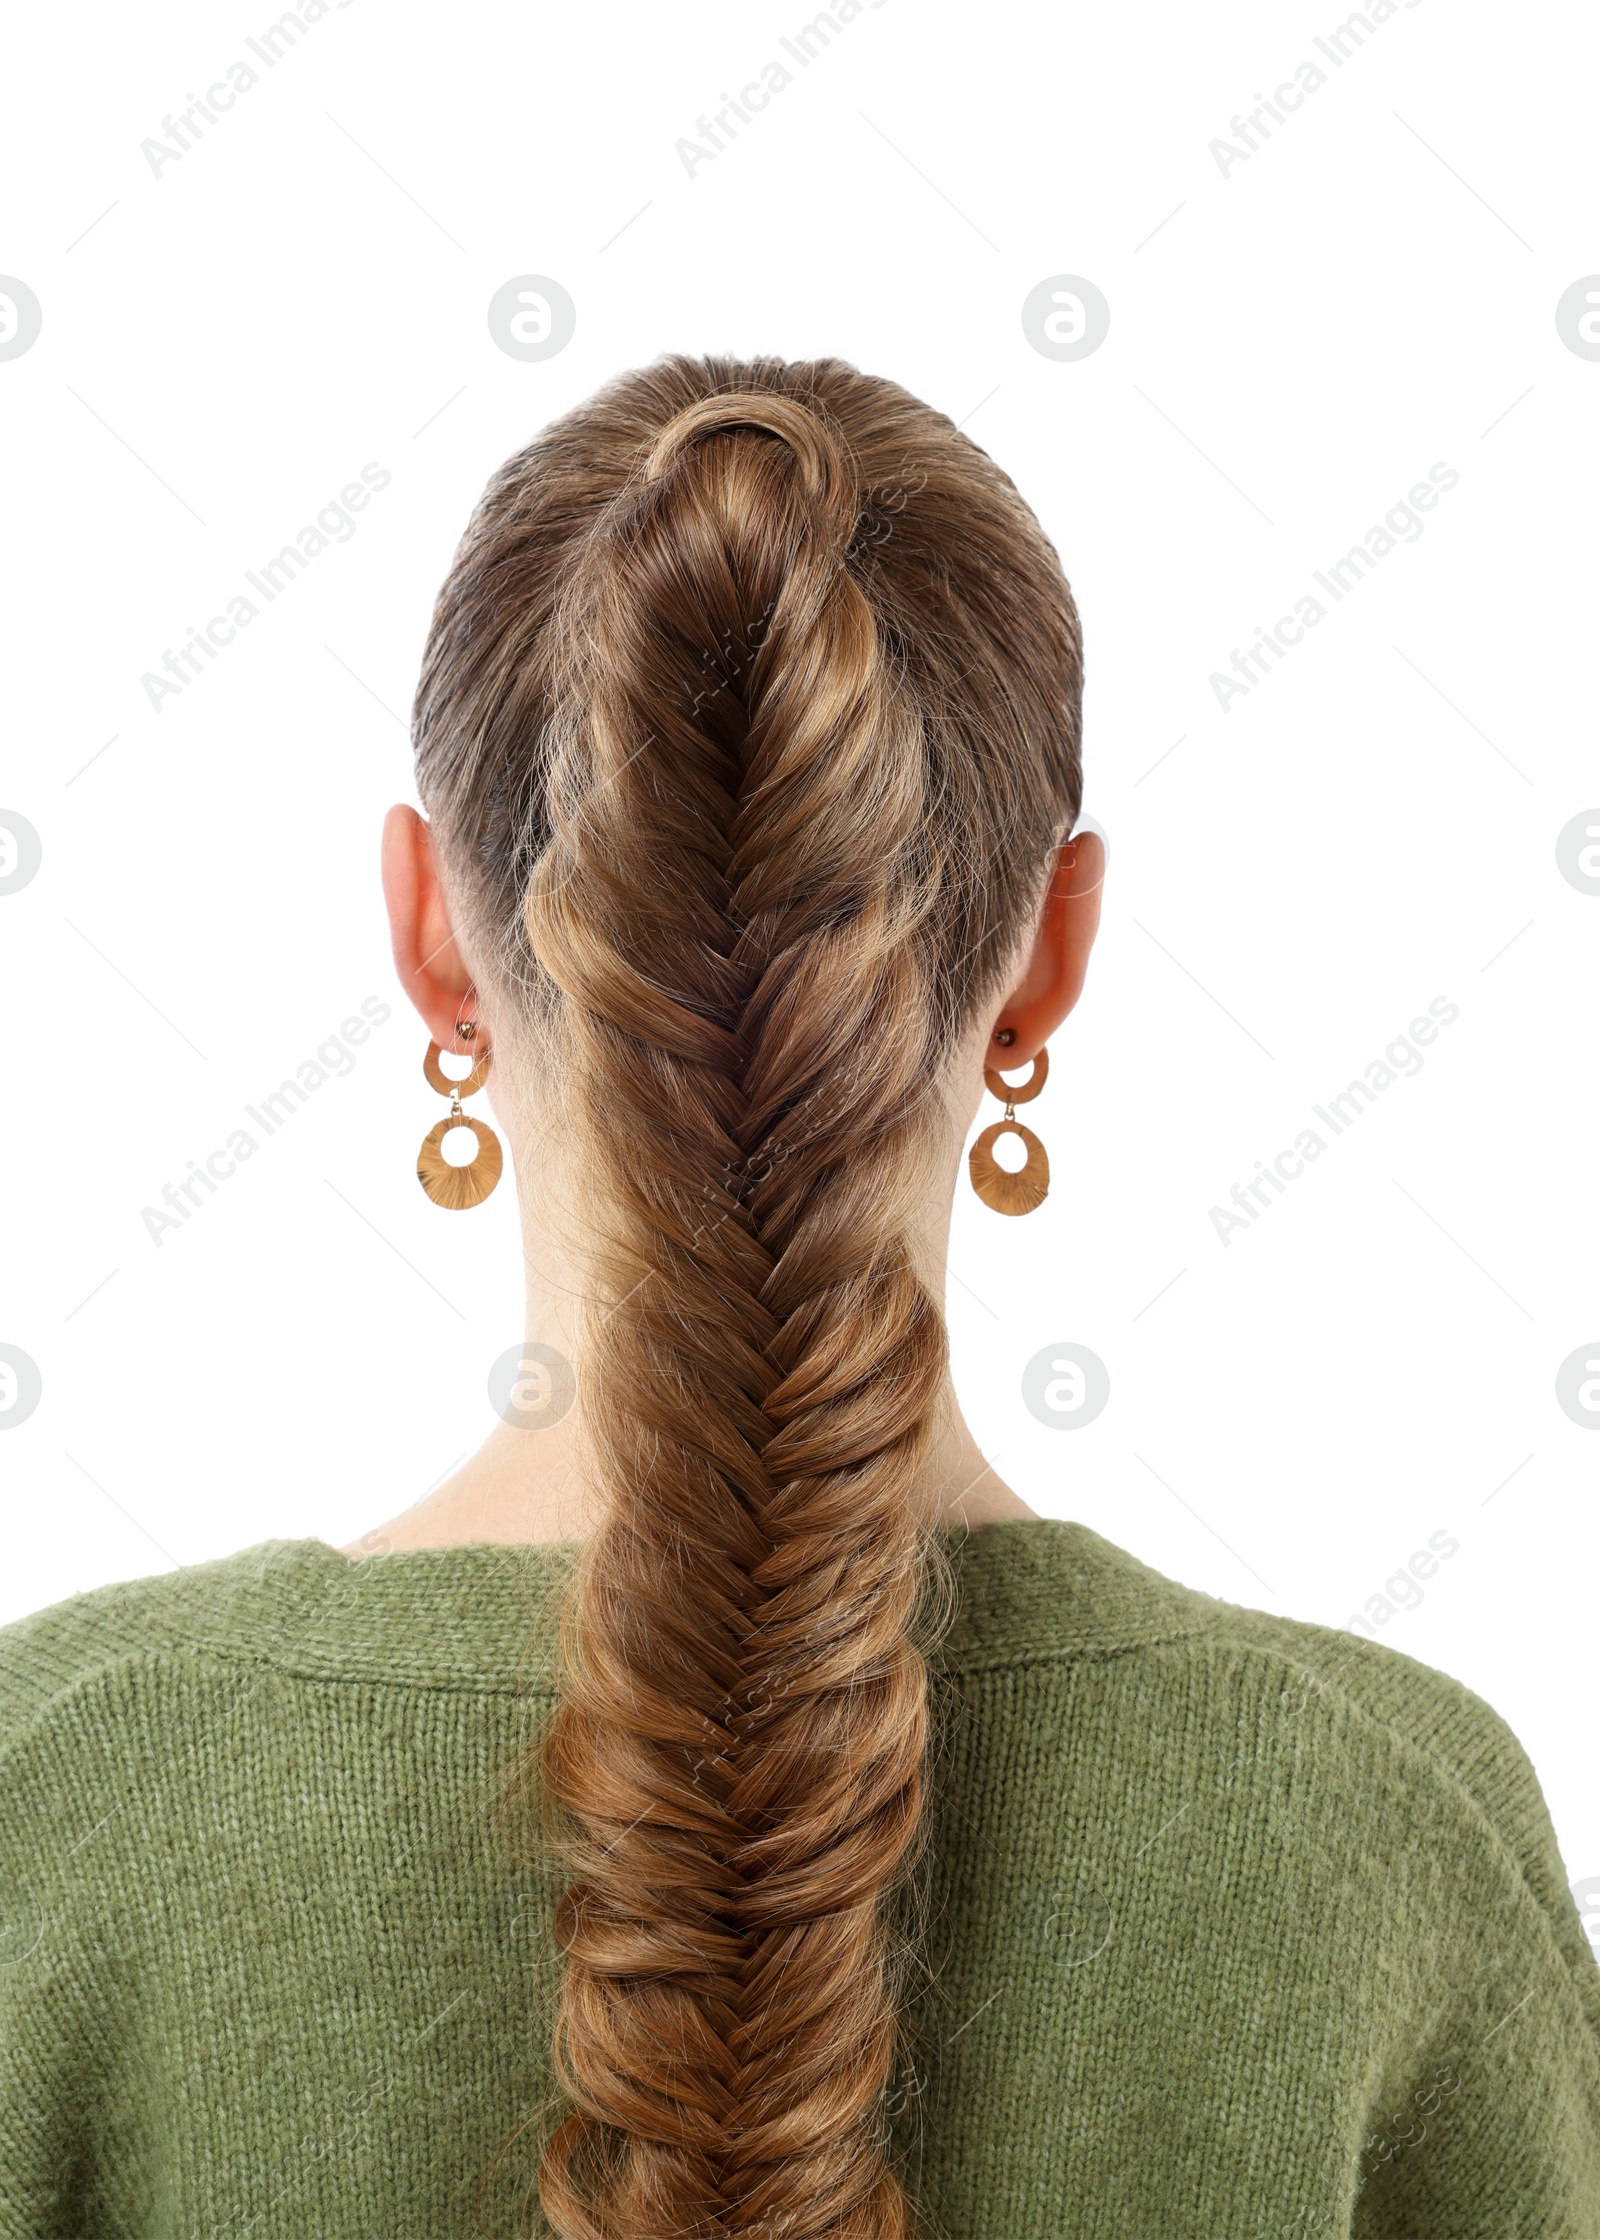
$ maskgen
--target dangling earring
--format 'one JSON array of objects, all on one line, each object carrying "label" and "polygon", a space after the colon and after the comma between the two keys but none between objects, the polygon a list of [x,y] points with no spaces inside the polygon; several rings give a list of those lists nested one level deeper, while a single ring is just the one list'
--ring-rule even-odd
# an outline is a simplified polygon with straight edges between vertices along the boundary
[{"label": "dangling earring", "polygon": [[[1034,1133],[1015,1119],[1014,1104],[1033,1100],[1043,1088],[1048,1074],[1048,1052],[1040,1049],[1026,1081],[1013,1089],[996,1069],[985,1068],[984,1077],[987,1090],[1005,1103],[1004,1117],[983,1131],[969,1152],[969,1172],[976,1194],[993,1210],[1006,1215],[1020,1215],[1036,1210],[1049,1192],[1049,1162],[1043,1144]],[[1028,1153],[1024,1167],[1014,1172],[1001,1167],[992,1153],[995,1142],[1007,1133],[1020,1139]],[[1014,1030],[1003,1028],[996,1032],[995,1041],[1009,1044],[1014,1038]]]},{"label": "dangling earring", "polygon": [[[430,1042],[424,1062],[424,1077],[438,1093],[451,1099],[450,1113],[425,1136],[417,1160],[417,1178],[432,1202],[448,1210],[461,1210],[481,1203],[494,1189],[502,1173],[503,1155],[500,1142],[490,1126],[462,1112],[461,1097],[477,1093],[488,1077],[491,1053],[486,1050],[477,1056],[470,1072],[459,1080],[450,1079],[439,1065],[441,1046]],[[476,1157],[466,1166],[451,1166],[442,1155],[442,1141],[449,1130],[465,1126],[477,1141]],[[457,1021],[456,1034],[463,1043],[471,1043],[478,1033],[476,1021]]]}]

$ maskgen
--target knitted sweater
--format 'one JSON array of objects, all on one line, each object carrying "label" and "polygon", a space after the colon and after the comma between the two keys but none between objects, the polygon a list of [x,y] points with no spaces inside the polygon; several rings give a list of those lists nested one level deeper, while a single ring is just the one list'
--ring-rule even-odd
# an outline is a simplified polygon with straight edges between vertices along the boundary
[{"label": "knitted sweater", "polygon": [[[962,1610],[937,1663],[934,1821],[920,1897],[925,1965],[909,1994],[907,2055],[889,2109],[897,2155],[931,2231],[955,2240],[1587,2240],[1600,2236],[1600,1984],[1530,1763],[1497,1715],[1458,1683],[1367,1640],[1234,1607],[1175,1585],[1078,1524],[1025,1520],[983,1527],[957,1548]],[[550,1707],[551,1615],[571,1546],[398,1551],[352,1563],[321,1540],[292,1540],[76,1597],[0,1632],[0,2236],[192,2240],[451,2240],[545,2229],[528,2199],[549,2092],[553,1884],[508,1842],[502,1779]]]}]

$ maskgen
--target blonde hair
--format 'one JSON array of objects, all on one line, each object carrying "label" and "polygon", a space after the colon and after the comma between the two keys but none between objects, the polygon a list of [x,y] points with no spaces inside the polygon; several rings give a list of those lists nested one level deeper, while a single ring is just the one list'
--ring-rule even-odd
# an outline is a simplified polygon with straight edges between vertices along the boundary
[{"label": "blonde hair", "polygon": [[565,1962],[552,2054],[565,2109],[542,2150],[540,2201],[562,2240],[759,2234],[778,2240],[897,2240],[913,2223],[887,2135],[904,1959],[891,1916],[924,1834],[929,1674],[918,1618],[933,1549],[912,1500],[947,1362],[942,1307],[916,1269],[907,1232],[945,1128],[945,1065],[1025,933],[1052,850],[1079,810],[1080,631],[1055,553],[1007,477],[940,413],[843,363],[670,359],[617,380],[502,467],[476,509],[438,601],[415,710],[419,781],[456,895],[497,988],[561,1086],[565,1146],[585,1178],[582,1410],[605,1517],[580,1556],[564,1616],[562,1693],[538,1760],[552,1847],[566,1879],[555,1923]]}]

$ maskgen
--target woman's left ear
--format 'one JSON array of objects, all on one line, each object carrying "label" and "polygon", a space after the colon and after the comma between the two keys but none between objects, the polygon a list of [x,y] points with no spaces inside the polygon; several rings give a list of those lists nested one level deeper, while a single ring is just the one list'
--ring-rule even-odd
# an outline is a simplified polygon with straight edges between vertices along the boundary
[{"label": "woman's left ear", "polygon": [[387,812],[382,836],[382,881],[390,924],[393,959],[402,986],[428,1028],[431,1039],[442,1048],[455,1048],[455,1028],[463,998],[472,984],[472,975],[453,932],[429,827],[409,805],[400,804]]},{"label": "woman's left ear", "polygon": [[1100,899],[1108,861],[1103,834],[1086,825],[1059,848],[1027,966],[995,1018],[987,1063],[1009,1072],[1029,1063],[1071,1011],[1081,993],[1100,916]]}]

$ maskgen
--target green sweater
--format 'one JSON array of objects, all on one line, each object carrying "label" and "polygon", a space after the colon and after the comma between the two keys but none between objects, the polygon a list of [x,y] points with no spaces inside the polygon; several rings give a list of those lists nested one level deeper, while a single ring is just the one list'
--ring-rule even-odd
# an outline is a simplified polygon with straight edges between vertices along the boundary
[{"label": "green sweater", "polygon": [[[909,2006],[911,2052],[890,2110],[909,2185],[944,2240],[1595,2240],[1600,2233],[1600,1987],[1532,1768],[1497,1714],[1457,1683],[1367,1640],[1230,1606],[1175,1585],[1079,1525],[1034,1520],[980,1528],[959,1552],[963,1610],[939,1662],[935,1827],[926,1870],[925,1967]],[[462,1547],[347,1560],[320,1540],[295,1540],[76,1597],[0,1632],[0,2236],[130,2235],[195,2240],[442,2240],[544,2229],[526,2197],[548,2088],[552,1886],[503,1842],[499,1779],[550,1705],[550,1612],[571,1548]]]}]

